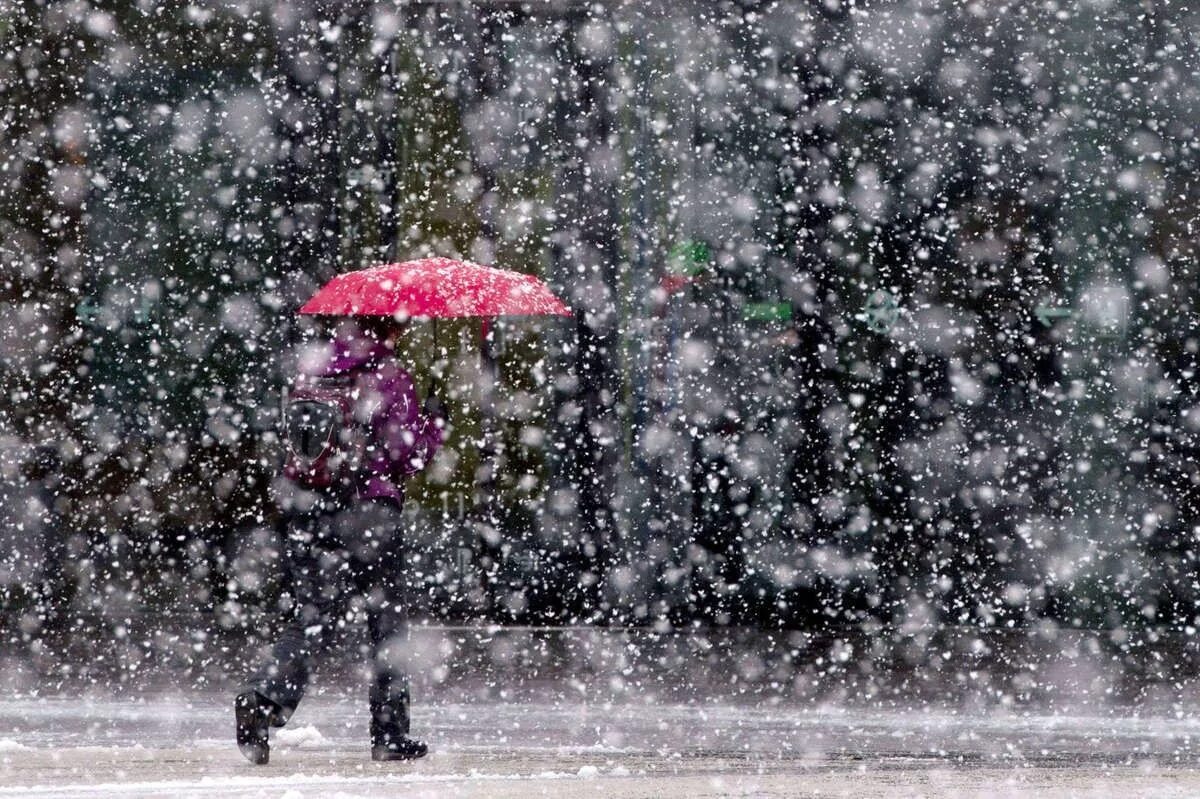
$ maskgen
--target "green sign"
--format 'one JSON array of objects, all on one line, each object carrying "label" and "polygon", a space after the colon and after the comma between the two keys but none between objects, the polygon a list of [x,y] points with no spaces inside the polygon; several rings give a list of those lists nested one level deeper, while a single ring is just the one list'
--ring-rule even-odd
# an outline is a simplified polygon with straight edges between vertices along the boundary
[{"label": "green sign", "polygon": [[1039,305],[1035,311],[1035,315],[1044,327],[1052,327],[1054,318],[1069,318],[1073,315],[1073,311],[1068,308],[1043,306]]},{"label": "green sign", "polygon": [[706,243],[699,241],[685,241],[677,244],[671,249],[668,259],[669,268],[671,272],[695,276],[703,272],[711,261],[711,251]]},{"label": "green sign", "polygon": [[[102,310],[92,297],[86,297],[76,305],[76,319],[85,326],[93,325]],[[145,324],[150,320],[154,305],[149,299],[142,297],[131,315],[132,322],[139,324]]]},{"label": "green sign", "polygon": [[792,306],[790,302],[780,302],[776,303],[750,303],[743,307],[743,319],[747,321],[780,321],[784,322],[792,320]]}]

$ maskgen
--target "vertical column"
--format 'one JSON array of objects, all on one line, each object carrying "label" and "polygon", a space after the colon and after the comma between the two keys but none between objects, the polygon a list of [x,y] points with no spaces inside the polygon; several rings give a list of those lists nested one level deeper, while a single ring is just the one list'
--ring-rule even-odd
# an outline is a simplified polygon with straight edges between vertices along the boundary
[{"label": "vertical column", "polygon": [[613,32],[610,15],[567,13],[560,46],[555,131],[560,148],[555,211],[560,228],[552,243],[553,281],[575,309],[575,340],[566,342],[555,401],[559,428],[555,439],[564,445],[551,466],[558,479],[550,484],[551,497],[548,522],[573,551],[584,618],[600,617],[609,610],[599,593],[600,582],[617,545],[613,510],[620,429],[615,406],[620,395],[617,326],[619,235],[615,190],[620,154],[615,151],[615,125],[611,84]]},{"label": "vertical column", "polygon": [[[277,208],[281,266],[285,281],[302,291],[339,271],[338,215],[341,193],[341,155],[339,137],[339,68],[342,4],[323,1],[292,6],[286,18],[279,21],[276,75],[272,92],[281,144],[278,165]],[[294,306],[305,297],[290,297]]]}]

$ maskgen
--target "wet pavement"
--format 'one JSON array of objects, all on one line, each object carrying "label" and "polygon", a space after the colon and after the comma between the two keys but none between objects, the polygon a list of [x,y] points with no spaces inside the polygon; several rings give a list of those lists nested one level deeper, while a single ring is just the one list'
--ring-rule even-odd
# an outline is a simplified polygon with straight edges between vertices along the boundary
[{"label": "wet pavement", "polygon": [[1200,796],[1200,718],[1138,717],[1129,711],[1093,716],[994,711],[984,713],[808,706],[793,703],[731,704],[594,703],[566,694],[556,701],[504,703],[449,696],[429,697],[414,708],[414,731],[431,743],[431,757],[414,764],[377,764],[368,759],[366,701],[342,689],[318,691],[304,702],[286,729],[274,732],[271,765],[257,768],[243,761],[232,744],[232,715],[225,692],[208,689],[147,695],[68,697],[12,696],[0,702],[0,796],[252,797],[546,796]]},{"label": "wet pavement", "polygon": [[[357,657],[353,635],[318,662],[312,690],[286,729],[273,733],[271,765],[257,768],[242,760],[233,743],[232,698],[242,675],[262,656],[261,647],[196,632],[98,639],[94,653],[0,656],[0,796],[169,797],[476,797],[576,796],[631,797],[1142,797],[1200,797],[1200,682],[1191,649],[1169,646],[1112,648],[1095,633],[1040,630],[1006,639],[945,630],[939,638],[902,637],[881,650],[881,638],[705,631],[661,635],[631,630],[427,626],[414,630],[405,667],[413,675],[414,733],[428,741],[433,753],[421,762],[380,764],[369,760],[365,670]],[[116,641],[149,641],[149,646],[117,646]]]}]

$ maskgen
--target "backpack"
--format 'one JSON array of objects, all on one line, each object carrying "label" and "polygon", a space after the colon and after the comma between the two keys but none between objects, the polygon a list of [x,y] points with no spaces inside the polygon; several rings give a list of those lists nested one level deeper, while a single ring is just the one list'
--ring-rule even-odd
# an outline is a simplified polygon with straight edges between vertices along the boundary
[{"label": "backpack", "polygon": [[353,475],[362,463],[366,445],[366,431],[355,415],[356,397],[353,375],[341,375],[298,378],[284,395],[283,421],[286,450],[284,472],[285,477],[308,489],[329,491],[340,494],[353,488]]}]

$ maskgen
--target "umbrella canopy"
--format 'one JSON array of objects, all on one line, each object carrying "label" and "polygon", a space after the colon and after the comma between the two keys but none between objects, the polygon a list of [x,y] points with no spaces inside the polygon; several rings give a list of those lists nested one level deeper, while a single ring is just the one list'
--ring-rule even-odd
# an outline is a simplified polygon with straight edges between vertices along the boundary
[{"label": "umbrella canopy", "polygon": [[299,310],[299,314],[384,316],[442,318],[542,315],[571,315],[571,311],[538,278],[526,274],[445,258],[428,258],[401,263],[381,265],[336,276],[325,285]]}]

